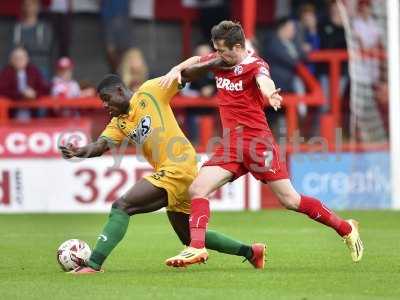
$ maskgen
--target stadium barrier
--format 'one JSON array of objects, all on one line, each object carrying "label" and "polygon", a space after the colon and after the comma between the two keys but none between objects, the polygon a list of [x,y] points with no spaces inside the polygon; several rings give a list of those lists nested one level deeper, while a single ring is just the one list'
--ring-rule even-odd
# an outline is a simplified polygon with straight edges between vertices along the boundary
[{"label": "stadium barrier", "polygon": [[[113,164],[113,157],[107,156],[103,159],[93,159],[78,163],[68,163],[60,158],[57,149],[57,141],[61,132],[69,132],[79,127],[85,136],[90,132],[90,121],[86,119],[38,119],[26,126],[10,120],[10,110],[17,108],[47,108],[57,110],[62,108],[103,110],[102,102],[97,98],[64,99],[49,97],[45,97],[32,101],[13,101],[0,97],[0,212],[65,212],[70,211],[93,212],[108,211],[109,202],[134,182],[140,176],[151,170],[150,166],[143,162],[130,151],[123,163],[118,168],[110,169]],[[390,208],[391,204],[388,195],[388,176],[385,172],[388,159],[388,144],[350,144],[336,141],[335,129],[340,123],[340,94],[338,93],[342,62],[347,59],[347,54],[343,50],[314,52],[310,57],[311,61],[328,63],[330,71],[330,91],[331,111],[323,116],[321,123],[321,135],[328,143],[328,152],[321,156],[317,162],[313,161],[312,167],[303,161],[315,158],[315,153],[321,150],[319,145],[306,143],[295,146],[288,144],[285,150],[289,170],[294,180],[294,185],[300,192],[320,197],[326,204],[335,209],[358,208]],[[214,195],[212,204],[214,209],[231,210],[268,208],[280,207],[276,199],[266,185],[262,185],[251,176],[246,175],[232,185],[228,185]],[[289,139],[293,136],[299,128],[297,105],[302,102],[309,106],[322,106],[325,100],[319,83],[304,65],[299,65],[296,70],[305,83],[307,91],[304,95],[284,94],[284,101]],[[210,99],[182,97],[178,95],[173,100],[171,105],[175,108],[202,107],[217,108],[216,100]],[[215,128],[214,119],[209,116],[201,116],[198,152],[205,152],[207,141],[213,136]],[[361,168],[353,164],[358,161],[363,162]],[[338,167],[338,171],[330,172],[333,167]]]},{"label": "stadium barrier", "polygon": [[[37,213],[92,212],[108,212],[112,203],[119,197],[140,178],[153,172],[151,166],[141,157],[133,155],[127,155],[121,158],[120,164],[116,165],[115,157],[106,154],[104,157],[85,160],[78,163],[73,161],[67,161],[61,158],[6,158],[0,160],[0,213],[22,213],[33,212]],[[233,183],[221,188],[210,197],[212,210],[257,210],[261,208],[261,183],[249,175],[245,175]],[[201,161],[205,160],[207,156],[201,155]]]},{"label": "stadium barrier", "polygon": [[[48,96],[33,100],[28,100],[14,101],[0,96],[0,124],[10,120],[10,113],[12,109],[21,108],[44,108],[57,110],[65,108],[76,109],[103,109],[102,104],[97,97],[84,98],[74,99],[68,99]],[[311,106],[321,106],[324,102],[324,98],[320,84],[303,64],[299,64],[296,70],[298,74],[303,80],[307,91],[305,95],[289,94],[284,94],[284,102],[283,104],[286,108],[286,114],[288,133],[288,138],[292,137],[295,131],[299,128],[297,112],[297,105],[301,102]],[[217,107],[216,101],[211,101],[214,99],[196,98],[190,98],[177,95],[172,102],[173,108],[186,108],[190,107],[203,108],[201,107],[213,108]],[[200,126],[206,130],[211,127],[207,123],[211,119],[203,118]],[[202,137],[203,142],[209,136],[209,132],[203,132]],[[206,145],[200,144],[200,149]]]},{"label": "stadium barrier", "polygon": [[[344,50],[324,50],[311,52],[308,58],[309,62],[327,64],[329,71],[329,80],[330,86],[329,99],[325,99],[320,85],[317,79],[312,75],[304,64],[299,64],[296,69],[298,76],[303,80],[306,90],[305,95],[291,94],[284,94],[284,101],[287,129],[287,136],[289,140],[299,128],[299,122],[297,110],[298,103],[303,103],[309,106],[323,106],[328,100],[330,103],[330,111],[322,116],[321,121],[321,136],[327,140],[329,145],[330,150],[334,151],[335,143],[335,129],[341,126],[341,105],[342,101],[339,90],[340,80],[342,69],[342,64],[348,60],[348,53]],[[10,110],[17,108],[40,108],[59,109],[63,108],[82,109],[102,109],[102,104],[96,97],[73,99],[68,99],[49,97],[43,97],[33,101],[14,101],[0,96],[0,125],[10,120]],[[207,99],[199,97],[191,98],[177,95],[172,102],[172,106],[176,108],[186,108],[190,107],[203,108],[217,108],[217,103],[211,99]],[[201,131],[199,150],[205,149],[205,142],[213,133],[209,131],[215,127],[211,124],[212,119],[206,116],[200,118],[200,125]],[[385,55],[382,51],[364,52],[358,54],[360,55],[376,57],[380,59],[385,59]]]}]

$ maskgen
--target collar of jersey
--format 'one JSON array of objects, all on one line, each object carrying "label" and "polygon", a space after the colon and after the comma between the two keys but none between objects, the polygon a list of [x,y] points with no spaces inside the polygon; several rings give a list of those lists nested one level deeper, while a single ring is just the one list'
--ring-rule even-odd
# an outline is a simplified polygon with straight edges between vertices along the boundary
[{"label": "collar of jersey", "polygon": [[252,57],[252,53],[247,50],[246,49],[247,55],[242,61],[231,67],[228,68],[230,69],[235,68],[237,66],[243,64],[247,64],[246,61],[247,60]]}]

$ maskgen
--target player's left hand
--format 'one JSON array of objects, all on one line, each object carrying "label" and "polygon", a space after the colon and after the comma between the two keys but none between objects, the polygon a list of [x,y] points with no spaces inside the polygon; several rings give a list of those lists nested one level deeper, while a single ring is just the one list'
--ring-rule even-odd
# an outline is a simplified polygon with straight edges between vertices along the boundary
[{"label": "player's left hand", "polygon": [[70,143],[65,146],[59,146],[59,150],[60,150],[63,157],[63,158],[68,159],[69,159],[77,155],[78,151],[79,148],[74,146],[74,145]]},{"label": "player's left hand", "polygon": [[281,106],[283,99],[281,95],[279,95],[279,92],[282,90],[279,88],[274,91],[273,91],[269,97],[269,102],[270,104],[274,109],[276,111],[281,108]]},{"label": "player's left hand", "polygon": [[167,74],[161,77],[159,81],[159,85],[164,88],[169,88],[172,84],[174,80],[178,80],[176,81],[180,84],[182,83],[182,79],[181,72],[178,68],[172,68]]}]

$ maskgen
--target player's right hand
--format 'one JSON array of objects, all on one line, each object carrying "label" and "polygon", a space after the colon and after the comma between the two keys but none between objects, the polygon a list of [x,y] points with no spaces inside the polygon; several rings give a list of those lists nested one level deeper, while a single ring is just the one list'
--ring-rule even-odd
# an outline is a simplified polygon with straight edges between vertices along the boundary
[{"label": "player's right hand", "polygon": [[273,91],[269,97],[269,100],[270,104],[274,109],[276,111],[281,108],[282,103],[283,99],[281,95],[279,95],[279,92],[282,90],[279,88],[274,91]]},{"label": "player's right hand", "polygon": [[74,146],[74,145],[70,143],[65,146],[59,146],[59,150],[60,150],[63,157],[63,158],[68,159],[69,159],[76,156],[79,148]]},{"label": "player's right hand", "polygon": [[172,84],[174,80],[178,80],[176,81],[180,84],[182,83],[182,79],[181,72],[178,68],[172,68],[167,74],[161,77],[159,81],[159,85],[164,88],[169,88]]}]

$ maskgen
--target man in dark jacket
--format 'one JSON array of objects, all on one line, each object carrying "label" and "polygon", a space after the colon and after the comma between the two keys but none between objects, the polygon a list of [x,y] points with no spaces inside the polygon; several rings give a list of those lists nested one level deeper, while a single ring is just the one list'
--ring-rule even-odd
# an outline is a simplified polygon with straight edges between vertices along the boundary
[{"label": "man in dark jacket", "polygon": [[296,74],[296,65],[304,59],[304,55],[299,46],[295,43],[296,29],[294,21],[286,17],[278,20],[276,27],[276,31],[269,40],[265,48],[265,56],[266,60],[270,66],[271,77],[276,83],[277,87],[281,88],[283,92],[295,92],[294,81]]},{"label": "man in dark jacket", "polygon": [[[265,58],[270,67],[271,76],[277,86],[285,93],[304,93],[304,87],[301,81],[296,77],[296,65],[303,60],[305,56],[300,47],[296,42],[296,29],[294,21],[289,18],[285,17],[277,21],[276,30],[267,41],[265,48]],[[277,113],[269,107],[266,112],[269,123],[275,135],[279,137],[285,136],[286,125],[285,124],[284,111]]]}]

